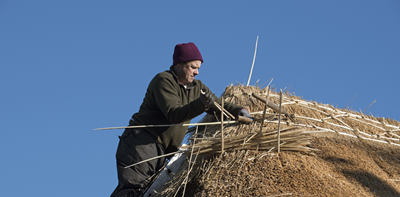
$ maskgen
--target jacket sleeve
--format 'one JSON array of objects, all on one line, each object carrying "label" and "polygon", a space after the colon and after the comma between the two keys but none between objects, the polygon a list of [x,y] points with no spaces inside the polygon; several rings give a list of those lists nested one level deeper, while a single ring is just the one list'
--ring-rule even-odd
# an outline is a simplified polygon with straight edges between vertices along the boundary
[{"label": "jacket sleeve", "polygon": [[[243,107],[236,104],[235,104],[228,102],[224,102],[224,109],[225,109],[230,113],[237,118],[239,113],[239,112]],[[216,96],[216,95],[212,93],[208,87],[203,84],[202,85],[202,89],[206,89],[206,91],[211,93],[213,96],[216,102],[221,106],[222,102],[222,100]],[[215,114],[216,112],[219,119],[220,115],[220,110],[218,109],[214,106],[211,106],[206,112],[213,115],[215,111]]]}]

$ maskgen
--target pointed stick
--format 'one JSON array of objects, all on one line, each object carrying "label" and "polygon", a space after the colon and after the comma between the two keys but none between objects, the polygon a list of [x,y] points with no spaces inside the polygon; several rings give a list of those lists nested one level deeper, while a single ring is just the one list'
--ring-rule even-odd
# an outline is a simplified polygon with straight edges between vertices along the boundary
[{"label": "pointed stick", "polygon": [[347,105],[343,107],[343,109],[347,109],[345,108],[355,99],[358,94],[358,92],[353,98]]},{"label": "pointed stick", "polygon": [[[222,147],[221,156],[224,152],[224,137],[223,122],[223,112],[221,109],[221,133]],[[224,109],[224,99],[222,95],[221,98],[221,108]]]},{"label": "pointed stick", "polygon": [[375,100],[362,112],[364,113],[372,104],[376,102],[376,100]]},{"label": "pointed stick", "polygon": [[251,69],[249,77],[247,84],[248,87],[249,85],[249,84],[251,77],[253,69],[256,56],[257,48],[258,40],[259,36],[257,36],[257,38],[256,42],[254,55]]},{"label": "pointed stick", "polygon": [[[265,102],[264,105],[263,117],[262,122],[260,128],[258,139],[257,148],[256,147],[256,152],[258,152],[260,141],[262,133],[262,129],[264,124],[265,116],[266,112],[267,102]],[[267,99],[265,100],[268,100],[270,90],[269,86],[268,88]]]},{"label": "pointed stick", "polygon": [[165,157],[179,153],[183,153],[183,151],[176,151],[178,152],[174,152],[158,156],[144,160],[130,165],[124,167],[125,169],[128,168],[132,167],[136,165],[150,161],[156,159]]},{"label": "pointed stick", "polygon": [[280,99],[279,110],[279,114],[278,129],[278,154],[280,151],[280,127],[281,117],[281,113],[282,97],[282,89],[280,89]]},{"label": "pointed stick", "polygon": [[[188,171],[186,177],[184,181],[185,183],[184,182],[184,187],[183,191],[182,196],[184,196],[188,180],[189,175],[193,168],[195,162],[192,163],[192,166],[190,166],[190,162],[192,162],[192,159],[194,148],[193,148],[195,144],[196,140],[196,137],[193,141],[192,149],[191,151],[188,167]],[[196,126],[195,136],[196,135],[197,135],[198,130],[198,126]],[[196,161],[198,153],[200,150],[199,148],[195,159]],[[175,196],[177,194],[176,192]]]},{"label": "pointed stick", "polygon": [[[157,125],[140,125],[132,126],[114,127],[102,128],[92,129],[95,130],[105,130],[118,129],[135,128],[139,128],[156,127],[163,127],[180,126],[185,126],[210,125],[218,125],[222,123],[220,122],[207,122],[205,123],[199,123],[181,124],[175,124]],[[238,123],[238,121],[224,121],[223,124],[227,124]]]}]

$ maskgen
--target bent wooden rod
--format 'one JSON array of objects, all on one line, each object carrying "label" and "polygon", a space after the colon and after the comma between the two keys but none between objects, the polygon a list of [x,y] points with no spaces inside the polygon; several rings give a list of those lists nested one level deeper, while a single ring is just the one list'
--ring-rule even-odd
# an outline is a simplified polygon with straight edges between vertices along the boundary
[{"label": "bent wooden rod", "polygon": [[279,107],[279,106],[272,102],[267,100],[267,99],[257,94],[253,93],[252,92],[252,96],[256,98],[262,102],[266,104],[266,106],[267,106],[277,112],[284,113],[286,116],[287,117],[293,122],[294,122],[294,121],[288,112],[287,113],[284,109],[280,109],[283,111],[280,112]]},{"label": "bent wooden rod", "polygon": [[[140,125],[132,126],[114,127],[102,128],[92,129],[95,130],[106,130],[117,129],[134,128],[138,128],[157,127],[162,127],[181,126],[193,126],[212,125],[217,125],[221,124],[221,122],[209,122],[207,123],[200,123],[182,124],[175,124],[157,125]],[[241,116],[240,115],[236,121],[226,121],[222,122],[222,124],[243,123],[251,122],[253,121],[249,118],[248,118]]]}]

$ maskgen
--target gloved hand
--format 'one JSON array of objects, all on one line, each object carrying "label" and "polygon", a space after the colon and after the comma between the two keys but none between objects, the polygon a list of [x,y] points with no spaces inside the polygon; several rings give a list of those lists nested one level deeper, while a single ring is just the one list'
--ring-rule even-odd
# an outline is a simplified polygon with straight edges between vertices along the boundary
[{"label": "gloved hand", "polygon": [[204,93],[201,93],[200,98],[201,102],[207,107],[209,107],[213,105],[215,101],[214,98],[210,92],[205,92],[205,90],[201,90],[206,93],[202,94]]},{"label": "gloved hand", "polygon": [[249,118],[254,119],[250,114],[248,110],[246,108],[242,108],[239,112],[239,116],[241,116]]}]

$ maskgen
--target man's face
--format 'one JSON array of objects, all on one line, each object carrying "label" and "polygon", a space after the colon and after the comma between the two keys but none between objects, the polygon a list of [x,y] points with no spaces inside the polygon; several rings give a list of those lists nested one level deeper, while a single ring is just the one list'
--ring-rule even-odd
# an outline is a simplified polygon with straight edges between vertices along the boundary
[{"label": "man's face", "polygon": [[184,63],[180,63],[175,66],[174,70],[176,75],[177,75],[178,79],[181,84],[185,84],[193,82],[195,76],[199,74],[199,70],[202,62],[199,60],[195,60],[193,61],[192,61]]}]

